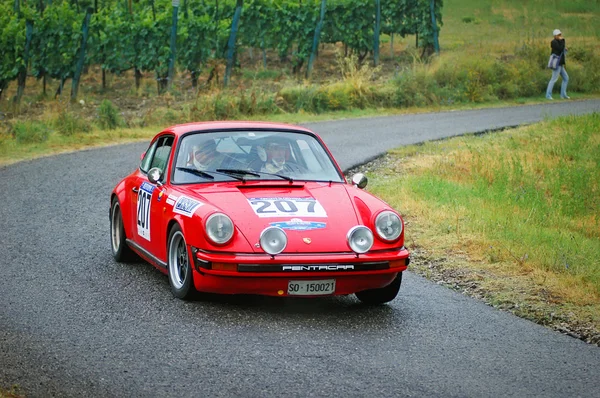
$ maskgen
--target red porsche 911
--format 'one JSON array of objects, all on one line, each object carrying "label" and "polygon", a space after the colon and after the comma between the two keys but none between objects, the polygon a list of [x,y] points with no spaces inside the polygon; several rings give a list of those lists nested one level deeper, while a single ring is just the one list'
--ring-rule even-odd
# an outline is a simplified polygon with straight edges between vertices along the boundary
[{"label": "red porsche 911", "polygon": [[355,294],[362,302],[373,304],[389,302],[397,296],[410,254],[404,246],[403,220],[397,212],[384,202],[363,190],[367,181],[362,174],[355,175],[349,184],[323,142],[314,132],[299,126],[258,122],[207,122],[172,126],[159,133],[143,155],[138,169],[118,183],[111,194],[110,229],[113,257],[120,262],[126,262],[138,255],[168,275],[173,296],[186,300],[199,292],[308,297]]}]

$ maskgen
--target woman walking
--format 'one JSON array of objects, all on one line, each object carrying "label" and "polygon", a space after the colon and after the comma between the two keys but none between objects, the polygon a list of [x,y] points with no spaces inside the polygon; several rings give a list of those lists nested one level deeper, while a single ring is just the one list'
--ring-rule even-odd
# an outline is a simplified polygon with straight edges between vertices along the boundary
[{"label": "woman walking", "polygon": [[565,59],[567,50],[565,40],[562,35],[562,33],[558,28],[553,31],[554,38],[551,42],[551,53],[560,57],[557,67],[553,69],[552,76],[548,84],[546,94],[546,99],[552,100],[552,93],[554,85],[558,79],[559,75],[562,77],[561,92],[561,98],[566,99],[570,98],[567,94],[567,86],[569,78],[565,68]]}]

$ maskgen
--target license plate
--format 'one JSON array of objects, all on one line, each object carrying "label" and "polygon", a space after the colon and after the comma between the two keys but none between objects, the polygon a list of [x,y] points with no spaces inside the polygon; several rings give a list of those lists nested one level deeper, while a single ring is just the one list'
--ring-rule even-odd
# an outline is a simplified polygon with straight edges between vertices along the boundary
[{"label": "license plate", "polygon": [[330,279],[328,280],[315,280],[311,281],[301,280],[290,280],[288,283],[288,295],[327,295],[335,293],[335,279]]}]

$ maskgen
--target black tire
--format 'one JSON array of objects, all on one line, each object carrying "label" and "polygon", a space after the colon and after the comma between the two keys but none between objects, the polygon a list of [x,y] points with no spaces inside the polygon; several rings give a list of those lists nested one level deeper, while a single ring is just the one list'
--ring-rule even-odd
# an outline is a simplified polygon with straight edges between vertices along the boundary
[{"label": "black tire", "polygon": [[402,278],[402,272],[399,272],[395,279],[388,285],[384,287],[376,289],[371,289],[355,293],[356,297],[362,302],[366,304],[373,305],[381,304],[389,302],[395,299],[398,293],[401,286]]},{"label": "black tire", "polygon": [[188,300],[196,297],[197,293],[193,281],[192,265],[185,238],[179,225],[175,225],[170,231],[167,246],[167,257],[169,281],[173,295],[180,299]]},{"label": "black tire", "polygon": [[112,253],[116,262],[132,262],[138,259],[138,257],[126,243],[126,236],[123,224],[122,216],[119,203],[117,198],[114,198],[111,205],[110,216],[110,223],[111,245]]}]

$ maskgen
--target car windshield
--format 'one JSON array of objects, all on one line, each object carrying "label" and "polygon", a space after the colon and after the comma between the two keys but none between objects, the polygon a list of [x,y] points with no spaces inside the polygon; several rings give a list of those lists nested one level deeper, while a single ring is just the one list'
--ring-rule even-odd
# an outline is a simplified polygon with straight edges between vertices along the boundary
[{"label": "car windshield", "polygon": [[187,134],[181,139],[176,156],[172,182],[177,184],[243,180],[328,181],[339,182],[344,181],[327,152],[315,137],[306,133],[286,131],[239,131],[201,132]]}]

